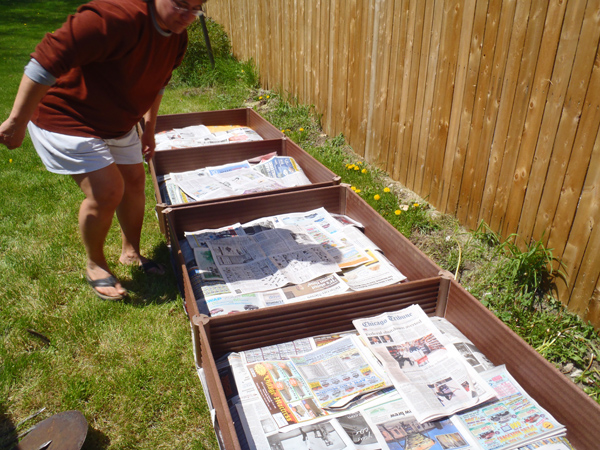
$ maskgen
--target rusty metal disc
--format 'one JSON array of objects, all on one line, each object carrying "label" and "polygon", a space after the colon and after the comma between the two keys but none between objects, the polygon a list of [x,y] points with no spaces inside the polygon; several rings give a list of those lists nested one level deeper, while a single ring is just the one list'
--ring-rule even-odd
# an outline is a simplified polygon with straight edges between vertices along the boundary
[{"label": "rusty metal disc", "polygon": [[82,413],[76,410],[71,410],[54,415],[37,424],[21,441],[16,448],[18,450],[80,450],[85,440],[88,429],[88,425],[86,420]]}]

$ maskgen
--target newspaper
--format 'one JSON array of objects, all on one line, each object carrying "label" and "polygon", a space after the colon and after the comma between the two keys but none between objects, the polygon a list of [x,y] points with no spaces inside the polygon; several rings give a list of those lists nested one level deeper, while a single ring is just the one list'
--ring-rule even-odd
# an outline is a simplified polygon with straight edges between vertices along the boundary
[{"label": "newspaper", "polygon": [[236,224],[217,230],[202,230],[185,233],[186,242],[180,242],[181,249],[187,257],[186,264],[199,309],[214,315],[225,314],[307,300],[389,285],[404,281],[406,277],[389,262],[374,243],[358,228],[359,223],[346,216],[332,216],[323,207],[311,211],[260,218],[244,224]]},{"label": "newspaper", "polygon": [[[303,185],[312,184],[293,158],[270,154],[251,160],[260,162],[256,164],[251,164],[250,160],[246,160],[217,166],[203,168],[185,172],[169,173],[163,178],[163,182],[166,186],[169,202],[174,205],[189,202],[188,197],[193,201],[199,201],[268,191]],[[272,164],[276,168],[272,170],[264,170]]]},{"label": "newspaper", "polygon": [[418,305],[413,305],[400,311],[382,314],[375,317],[354,320],[353,324],[369,347],[383,365],[394,385],[407,403],[420,423],[444,417],[494,398],[495,394],[472,367],[466,363],[454,347],[435,326]]},{"label": "newspaper", "polygon": [[292,157],[275,156],[266,161],[260,163],[254,167],[254,170],[261,173],[267,177],[277,179],[285,186],[290,187],[312,184],[300,167]]},{"label": "newspaper", "polygon": [[478,448],[470,444],[465,431],[458,428],[452,421],[447,418],[435,421],[421,422],[417,420],[407,404],[399,395],[395,395],[388,402],[374,406],[366,408],[363,413],[378,442],[383,445],[378,448],[445,450],[450,449],[473,450]]},{"label": "newspaper", "polygon": [[262,140],[261,136],[249,127],[233,125],[234,126],[223,126],[219,127],[199,125],[192,126],[165,131],[155,134],[156,150],[163,150],[196,147],[210,145],[215,145],[238,142]]},{"label": "newspaper", "polygon": [[308,236],[296,234],[284,229],[265,230],[253,236],[241,236],[233,238],[225,238],[206,242],[212,254],[213,259],[220,273],[232,292],[238,294],[265,291],[283,287],[288,284],[301,284],[327,274],[337,273],[339,269],[333,258]]},{"label": "newspaper", "polygon": [[[317,336],[228,355],[227,362],[233,379],[221,379],[233,414],[236,418],[236,429],[242,448],[299,450],[308,448],[323,449],[359,449],[364,450],[387,449],[467,450],[510,449],[574,450],[564,436],[565,430],[530,398],[501,366],[484,373],[485,382],[491,383],[497,394],[498,400],[461,414],[428,421],[419,421],[406,401],[396,389],[384,391],[375,398],[364,400],[360,397],[345,410],[337,411],[327,407],[318,397],[326,388],[342,391],[343,383],[352,383],[354,372],[375,369],[383,381],[386,377],[363,345],[356,340],[356,331],[338,334]],[[432,322],[444,329],[444,336],[452,335],[455,342],[469,342],[456,328],[443,318],[436,318]],[[365,360],[344,359],[359,350]],[[472,430],[488,437],[476,438]],[[226,367],[218,363],[220,376]],[[534,436],[532,423],[540,433]],[[257,377],[253,370],[264,374]],[[307,395],[310,388],[314,396]],[[284,417],[291,417],[291,424]]]},{"label": "newspaper", "polygon": [[458,415],[453,419],[457,425],[469,433],[473,442],[482,450],[509,450],[519,448],[541,439],[563,435],[566,433],[564,426],[559,423],[545,410],[538,405],[522,388],[508,372],[504,366],[498,366],[482,374],[486,381],[495,390],[497,401]]}]

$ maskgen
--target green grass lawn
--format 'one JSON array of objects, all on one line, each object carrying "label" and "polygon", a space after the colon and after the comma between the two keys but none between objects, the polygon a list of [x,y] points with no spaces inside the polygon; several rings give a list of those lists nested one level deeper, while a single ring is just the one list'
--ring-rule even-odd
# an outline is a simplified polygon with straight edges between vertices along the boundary
[{"label": "green grass lawn", "polygon": [[[84,413],[90,429],[83,449],[212,449],[217,447],[208,412],[194,365],[189,323],[172,271],[163,277],[146,277],[140,270],[117,265],[120,248],[120,235],[116,221],[107,241],[107,258],[131,295],[124,302],[103,302],[94,295],[84,279],[85,255],[78,232],[77,219],[79,205],[83,196],[71,178],[46,172],[28,137],[22,147],[11,151],[0,147],[0,183],[2,190],[0,207],[0,449],[12,449],[17,435],[41,420],[59,412],[76,409]],[[0,28],[0,121],[8,116],[25,65],[35,46],[45,33],[56,29],[82,1],[61,1],[3,0],[0,6],[2,21]],[[146,214],[142,245],[144,253],[170,267],[169,252],[158,227],[154,211],[154,197],[148,181]],[[161,113],[180,112],[179,102],[167,100]],[[45,407],[41,414],[16,428],[17,423]]]}]

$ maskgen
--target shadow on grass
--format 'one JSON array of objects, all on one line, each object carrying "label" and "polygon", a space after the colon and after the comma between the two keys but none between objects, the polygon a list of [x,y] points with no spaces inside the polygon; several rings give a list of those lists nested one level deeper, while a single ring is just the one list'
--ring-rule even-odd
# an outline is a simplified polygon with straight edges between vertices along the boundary
[{"label": "shadow on grass", "polygon": [[0,450],[5,450],[12,449],[17,442],[17,437],[18,435],[15,424],[12,421],[8,413],[6,405],[0,402]]},{"label": "shadow on grass", "polygon": [[110,440],[105,434],[100,431],[95,429],[88,425],[88,430],[87,435],[81,450],[103,450],[109,448],[110,444]]},{"label": "shadow on grass", "polygon": [[153,250],[148,257],[165,267],[165,275],[159,275],[148,273],[144,273],[142,269],[137,267],[131,267],[131,280],[123,280],[122,284],[129,292],[128,297],[122,302],[136,306],[158,305],[177,301],[180,295],[180,292],[173,266],[169,248],[164,241],[157,246]]}]

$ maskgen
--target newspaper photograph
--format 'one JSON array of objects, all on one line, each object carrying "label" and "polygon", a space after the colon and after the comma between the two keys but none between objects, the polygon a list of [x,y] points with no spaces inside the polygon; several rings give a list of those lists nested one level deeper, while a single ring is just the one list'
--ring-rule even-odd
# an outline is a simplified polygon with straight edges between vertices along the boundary
[{"label": "newspaper photograph", "polygon": [[469,450],[475,449],[457,427],[449,419],[425,422],[418,422],[409,407],[397,394],[393,399],[385,403],[363,409],[363,413],[375,432],[377,439],[384,445],[380,448],[388,448],[394,450],[448,450],[452,449]]},{"label": "newspaper photograph", "polygon": [[545,410],[538,405],[521,387],[508,372],[504,366],[499,366],[482,374],[486,381],[495,390],[498,400],[467,412],[459,414],[453,418],[459,426],[467,430],[474,439],[479,447],[484,450],[492,450],[501,449],[505,450],[516,449],[539,439],[564,435],[566,431],[563,425],[559,423]]},{"label": "newspaper photograph", "polygon": [[441,333],[451,342],[468,364],[469,364],[479,373],[492,369],[495,365],[463,334],[451,323],[445,318],[435,316],[437,317],[431,317],[431,320]]},{"label": "newspaper photograph", "polygon": [[455,348],[448,342],[418,305],[413,305],[400,311],[382,314],[375,317],[354,320],[353,324],[369,347],[383,365],[386,372],[419,422],[426,422],[444,417],[474,406],[495,397],[494,391],[483,380],[471,366],[466,363]]}]

